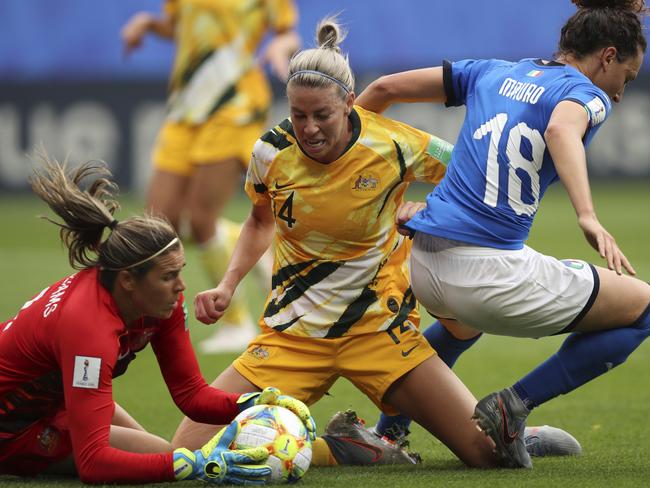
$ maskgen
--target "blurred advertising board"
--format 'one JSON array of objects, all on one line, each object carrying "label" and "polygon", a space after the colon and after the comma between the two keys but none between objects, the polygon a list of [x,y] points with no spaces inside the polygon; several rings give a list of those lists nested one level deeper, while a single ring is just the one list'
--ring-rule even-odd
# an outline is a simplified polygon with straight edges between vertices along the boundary
[{"label": "blurred advertising board", "polygon": [[[44,82],[0,83],[0,191],[21,191],[26,189],[35,150],[42,148],[51,156],[61,160],[68,157],[73,164],[92,159],[101,159],[108,163],[122,188],[140,191],[145,187],[150,173],[150,152],[165,112],[165,83],[136,81],[104,82]],[[650,76],[643,75],[629,87],[622,102],[614,107],[612,114],[593,141],[589,149],[589,171],[593,178],[650,178]],[[427,104],[395,106],[388,111],[387,115],[454,142],[463,117],[463,109],[449,109]],[[279,92],[268,123],[276,123],[286,116],[286,100]],[[371,79],[362,79],[358,86],[365,86]]]}]

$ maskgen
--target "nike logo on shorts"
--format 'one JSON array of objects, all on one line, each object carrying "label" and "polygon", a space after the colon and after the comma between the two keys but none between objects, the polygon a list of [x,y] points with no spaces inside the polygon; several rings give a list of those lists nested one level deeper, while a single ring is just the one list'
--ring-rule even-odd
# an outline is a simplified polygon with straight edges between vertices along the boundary
[{"label": "nike logo on shorts", "polygon": [[419,344],[414,345],[416,346],[410,347],[412,348],[405,350],[407,351],[402,350],[402,355],[403,357],[407,357],[414,349],[418,347]]}]

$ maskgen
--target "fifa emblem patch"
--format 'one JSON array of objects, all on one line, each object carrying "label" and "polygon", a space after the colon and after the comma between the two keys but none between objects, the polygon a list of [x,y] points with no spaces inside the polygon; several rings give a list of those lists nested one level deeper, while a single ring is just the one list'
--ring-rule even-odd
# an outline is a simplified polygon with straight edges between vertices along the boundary
[{"label": "fifa emblem patch", "polygon": [[568,260],[562,260],[562,263],[566,266],[571,268],[574,269],[580,270],[584,268],[584,262],[576,260],[566,259]]},{"label": "fifa emblem patch", "polygon": [[352,184],[352,189],[355,194],[361,193],[372,192],[377,190],[379,186],[380,181],[379,176],[373,173],[361,173],[354,177]]},{"label": "fifa emblem patch", "polygon": [[259,360],[264,360],[268,359],[269,355],[269,353],[267,349],[262,346],[257,346],[252,349],[246,352],[250,355]]},{"label": "fifa emblem patch", "polygon": [[75,356],[75,362],[73,376],[73,387],[84,388],[97,389],[99,385],[99,380],[101,364],[101,358],[81,356]]}]

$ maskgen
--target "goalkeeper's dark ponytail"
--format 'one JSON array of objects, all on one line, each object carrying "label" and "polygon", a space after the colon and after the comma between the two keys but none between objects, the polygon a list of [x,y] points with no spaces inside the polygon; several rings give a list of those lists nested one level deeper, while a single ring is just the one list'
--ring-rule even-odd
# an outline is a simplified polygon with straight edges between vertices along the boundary
[{"label": "goalkeeper's dark ponytail", "polygon": [[[61,239],[68,249],[68,257],[71,266],[76,269],[99,267],[102,284],[111,290],[118,270],[126,269],[138,276],[144,275],[155,263],[152,258],[170,250],[178,249],[180,245],[175,230],[166,220],[151,216],[134,216],[118,222],[113,215],[120,205],[114,197],[118,189],[108,168],[101,162],[91,161],[81,165],[75,170],[67,172],[67,165],[43,156],[41,170],[35,170],[31,179],[32,189],[64,222],[58,222],[47,217],[42,217],[60,227]],[[85,191],[79,185],[85,178],[93,178]],[[108,228],[107,238],[101,239]]]}]

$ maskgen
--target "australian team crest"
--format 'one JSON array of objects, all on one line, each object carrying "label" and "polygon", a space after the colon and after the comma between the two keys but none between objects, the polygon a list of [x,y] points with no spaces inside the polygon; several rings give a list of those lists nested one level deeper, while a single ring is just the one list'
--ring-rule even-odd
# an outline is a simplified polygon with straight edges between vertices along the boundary
[{"label": "australian team crest", "polygon": [[361,195],[370,192],[374,192],[378,190],[380,182],[379,176],[373,173],[369,172],[363,172],[357,174],[352,181],[352,187],[353,194],[357,195]]},{"label": "australian team crest", "polygon": [[253,348],[248,350],[247,353],[252,356],[259,360],[263,360],[268,359],[269,355],[269,353],[267,349],[262,346],[257,346]]}]

